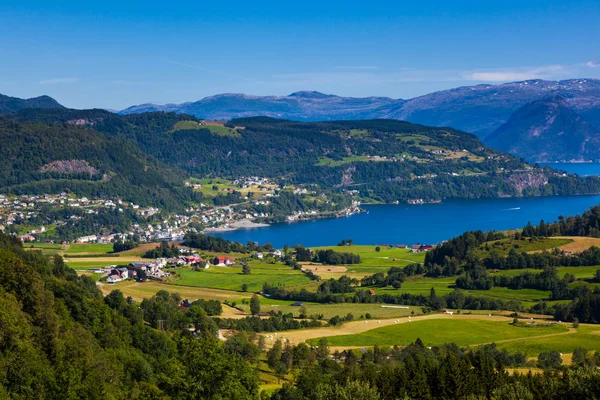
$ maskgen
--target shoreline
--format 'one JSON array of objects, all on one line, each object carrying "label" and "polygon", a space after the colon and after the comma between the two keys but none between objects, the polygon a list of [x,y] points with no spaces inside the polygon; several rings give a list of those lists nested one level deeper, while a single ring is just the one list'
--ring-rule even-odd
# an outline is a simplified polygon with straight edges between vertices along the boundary
[{"label": "shoreline", "polygon": [[257,223],[252,221],[248,219],[244,219],[242,220],[236,221],[232,223],[225,227],[221,227],[207,228],[202,231],[205,233],[219,233],[233,231],[243,229],[248,229],[268,227],[272,225],[264,223]]}]

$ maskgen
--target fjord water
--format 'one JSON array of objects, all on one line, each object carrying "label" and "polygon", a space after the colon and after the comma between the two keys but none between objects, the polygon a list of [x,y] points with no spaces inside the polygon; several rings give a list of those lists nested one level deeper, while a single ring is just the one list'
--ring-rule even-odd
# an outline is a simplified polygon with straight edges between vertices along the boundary
[{"label": "fjord water", "polygon": [[279,248],[286,244],[301,244],[305,246],[334,245],[343,239],[350,238],[357,244],[396,244],[437,243],[451,238],[467,230],[499,230],[521,228],[529,221],[536,224],[542,219],[547,222],[557,220],[559,215],[566,216],[580,214],[591,206],[600,204],[600,194],[590,196],[574,196],[465,200],[454,200],[436,204],[412,205],[369,205],[364,207],[368,212],[341,218],[278,224],[265,228],[233,231],[215,234],[222,237],[239,242],[255,241],[262,244],[270,243]]},{"label": "fjord water", "polygon": [[[397,244],[438,243],[458,235],[467,230],[500,230],[521,228],[528,222],[539,223],[542,219],[546,222],[556,221],[559,215],[568,216],[580,214],[592,206],[600,204],[600,195],[500,199],[452,200],[437,204],[411,205],[371,205],[363,206],[368,212],[342,218],[279,224],[268,227],[219,233],[214,235],[244,243],[252,241],[262,244],[270,243],[279,248],[286,244],[290,245],[301,244],[305,246],[334,245],[343,239],[349,238],[358,244]],[[600,176],[600,163],[549,163],[544,165],[570,173],[575,173],[581,176]]]}]

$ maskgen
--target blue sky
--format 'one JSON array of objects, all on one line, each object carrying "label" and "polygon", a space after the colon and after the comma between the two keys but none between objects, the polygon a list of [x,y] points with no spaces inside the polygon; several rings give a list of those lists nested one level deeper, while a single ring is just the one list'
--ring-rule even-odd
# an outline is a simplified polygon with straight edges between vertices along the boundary
[{"label": "blue sky", "polygon": [[283,95],[300,90],[314,90],[348,96],[387,96],[395,98],[409,98],[433,91],[465,85],[532,79],[600,78],[600,1],[533,0],[423,1],[307,1],[219,2],[119,1],[107,0],[93,4],[83,1],[23,1],[10,4],[0,0],[0,93],[20,97],[48,94],[67,106],[78,108],[100,107],[118,109],[145,102],[163,103],[193,101],[213,94],[231,92],[261,95]]}]

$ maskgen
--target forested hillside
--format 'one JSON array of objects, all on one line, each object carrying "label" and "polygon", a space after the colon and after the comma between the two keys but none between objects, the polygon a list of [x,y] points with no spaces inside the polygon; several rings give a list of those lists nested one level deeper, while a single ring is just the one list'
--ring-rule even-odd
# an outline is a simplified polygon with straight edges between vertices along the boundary
[{"label": "forested hillside", "polygon": [[193,117],[171,113],[149,113],[121,116],[100,110],[24,110],[9,117],[22,120],[88,126],[105,133],[127,139],[137,145],[141,150],[165,163],[199,177],[236,177],[254,175],[273,178],[288,184],[319,184],[322,188],[343,191],[357,191],[362,198],[389,203],[415,200],[434,201],[451,198],[469,198],[593,193],[600,192],[600,179],[558,175],[553,170],[533,167],[518,158],[491,149],[483,145],[475,136],[449,128],[434,128],[393,120],[298,122],[261,117],[233,120],[222,126],[207,124]]},{"label": "forested hillside", "polygon": [[[258,381],[251,367],[237,355],[229,351],[213,335],[215,323],[208,319],[202,303],[192,306],[185,315],[179,308],[180,297],[163,292],[139,305],[116,291],[104,299],[92,278],[77,276],[75,272],[64,264],[60,256],[51,259],[36,252],[25,252],[17,238],[0,233],[0,397],[14,399],[163,399],[168,398],[191,399],[255,399],[258,392]],[[165,320],[164,327],[168,333],[158,331],[143,321]],[[188,328],[196,327],[195,336]]]},{"label": "forested hillside", "polygon": [[31,194],[70,192],[95,198],[119,198],[141,205],[152,205],[167,209],[176,209],[184,207],[187,202],[199,200],[199,195],[184,187],[185,174],[167,166],[141,151],[132,143],[126,140],[101,133],[90,128],[66,124],[23,123],[0,118],[0,140],[2,144],[3,156],[0,160],[0,185],[4,193]]},{"label": "forested hillside", "polygon": [[65,108],[50,96],[43,96],[27,99],[12,97],[0,94],[0,114],[18,111],[24,109],[46,109],[44,108],[52,109],[56,108],[60,109]]}]

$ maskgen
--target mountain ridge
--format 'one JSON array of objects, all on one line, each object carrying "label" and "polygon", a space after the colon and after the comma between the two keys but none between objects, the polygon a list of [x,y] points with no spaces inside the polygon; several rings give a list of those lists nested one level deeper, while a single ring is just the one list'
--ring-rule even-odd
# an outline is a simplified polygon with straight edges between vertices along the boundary
[{"label": "mountain ridge", "polygon": [[206,97],[197,101],[166,105],[146,104],[128,107],[118,113],[125,114],[153,111],[171,111],[208,119],[225,120],[254,116],[267,116],[309,122],[316,121],[360,119],[397,119],[430,126],[443,127],[450,126],[484,138],[508,120],[513,112],[529,102],[553,95],[562,95],[571,106],[592,122],[600,124],[600,80],[583,78],[557,81],[531,80],[504,83],[496,85],[486,84],[459,87],[427,94],[409,99],[396,99],[388,97],[345,97],[313,91],[298,91],[285,96],[259,96],[236,93],[224,93]]},{"label": "mountain ridge", "polygon": [[485,142],[492,147],[529,160],[538,162],[561,161],[579,161],[600,160],[600,127],[596,126],[580,115],[575,110],[563,96],[551,96],[546,98],[528,103],[514,112],[510,119],[490,135]]},{"label": "mountain ridge", "polygon": [[45,95],[27,99],[18,98],[0,94],[0,114],[5,113],[18,111],[23,109],[44,108],[66,108],[53,99],[52,97]]}]

